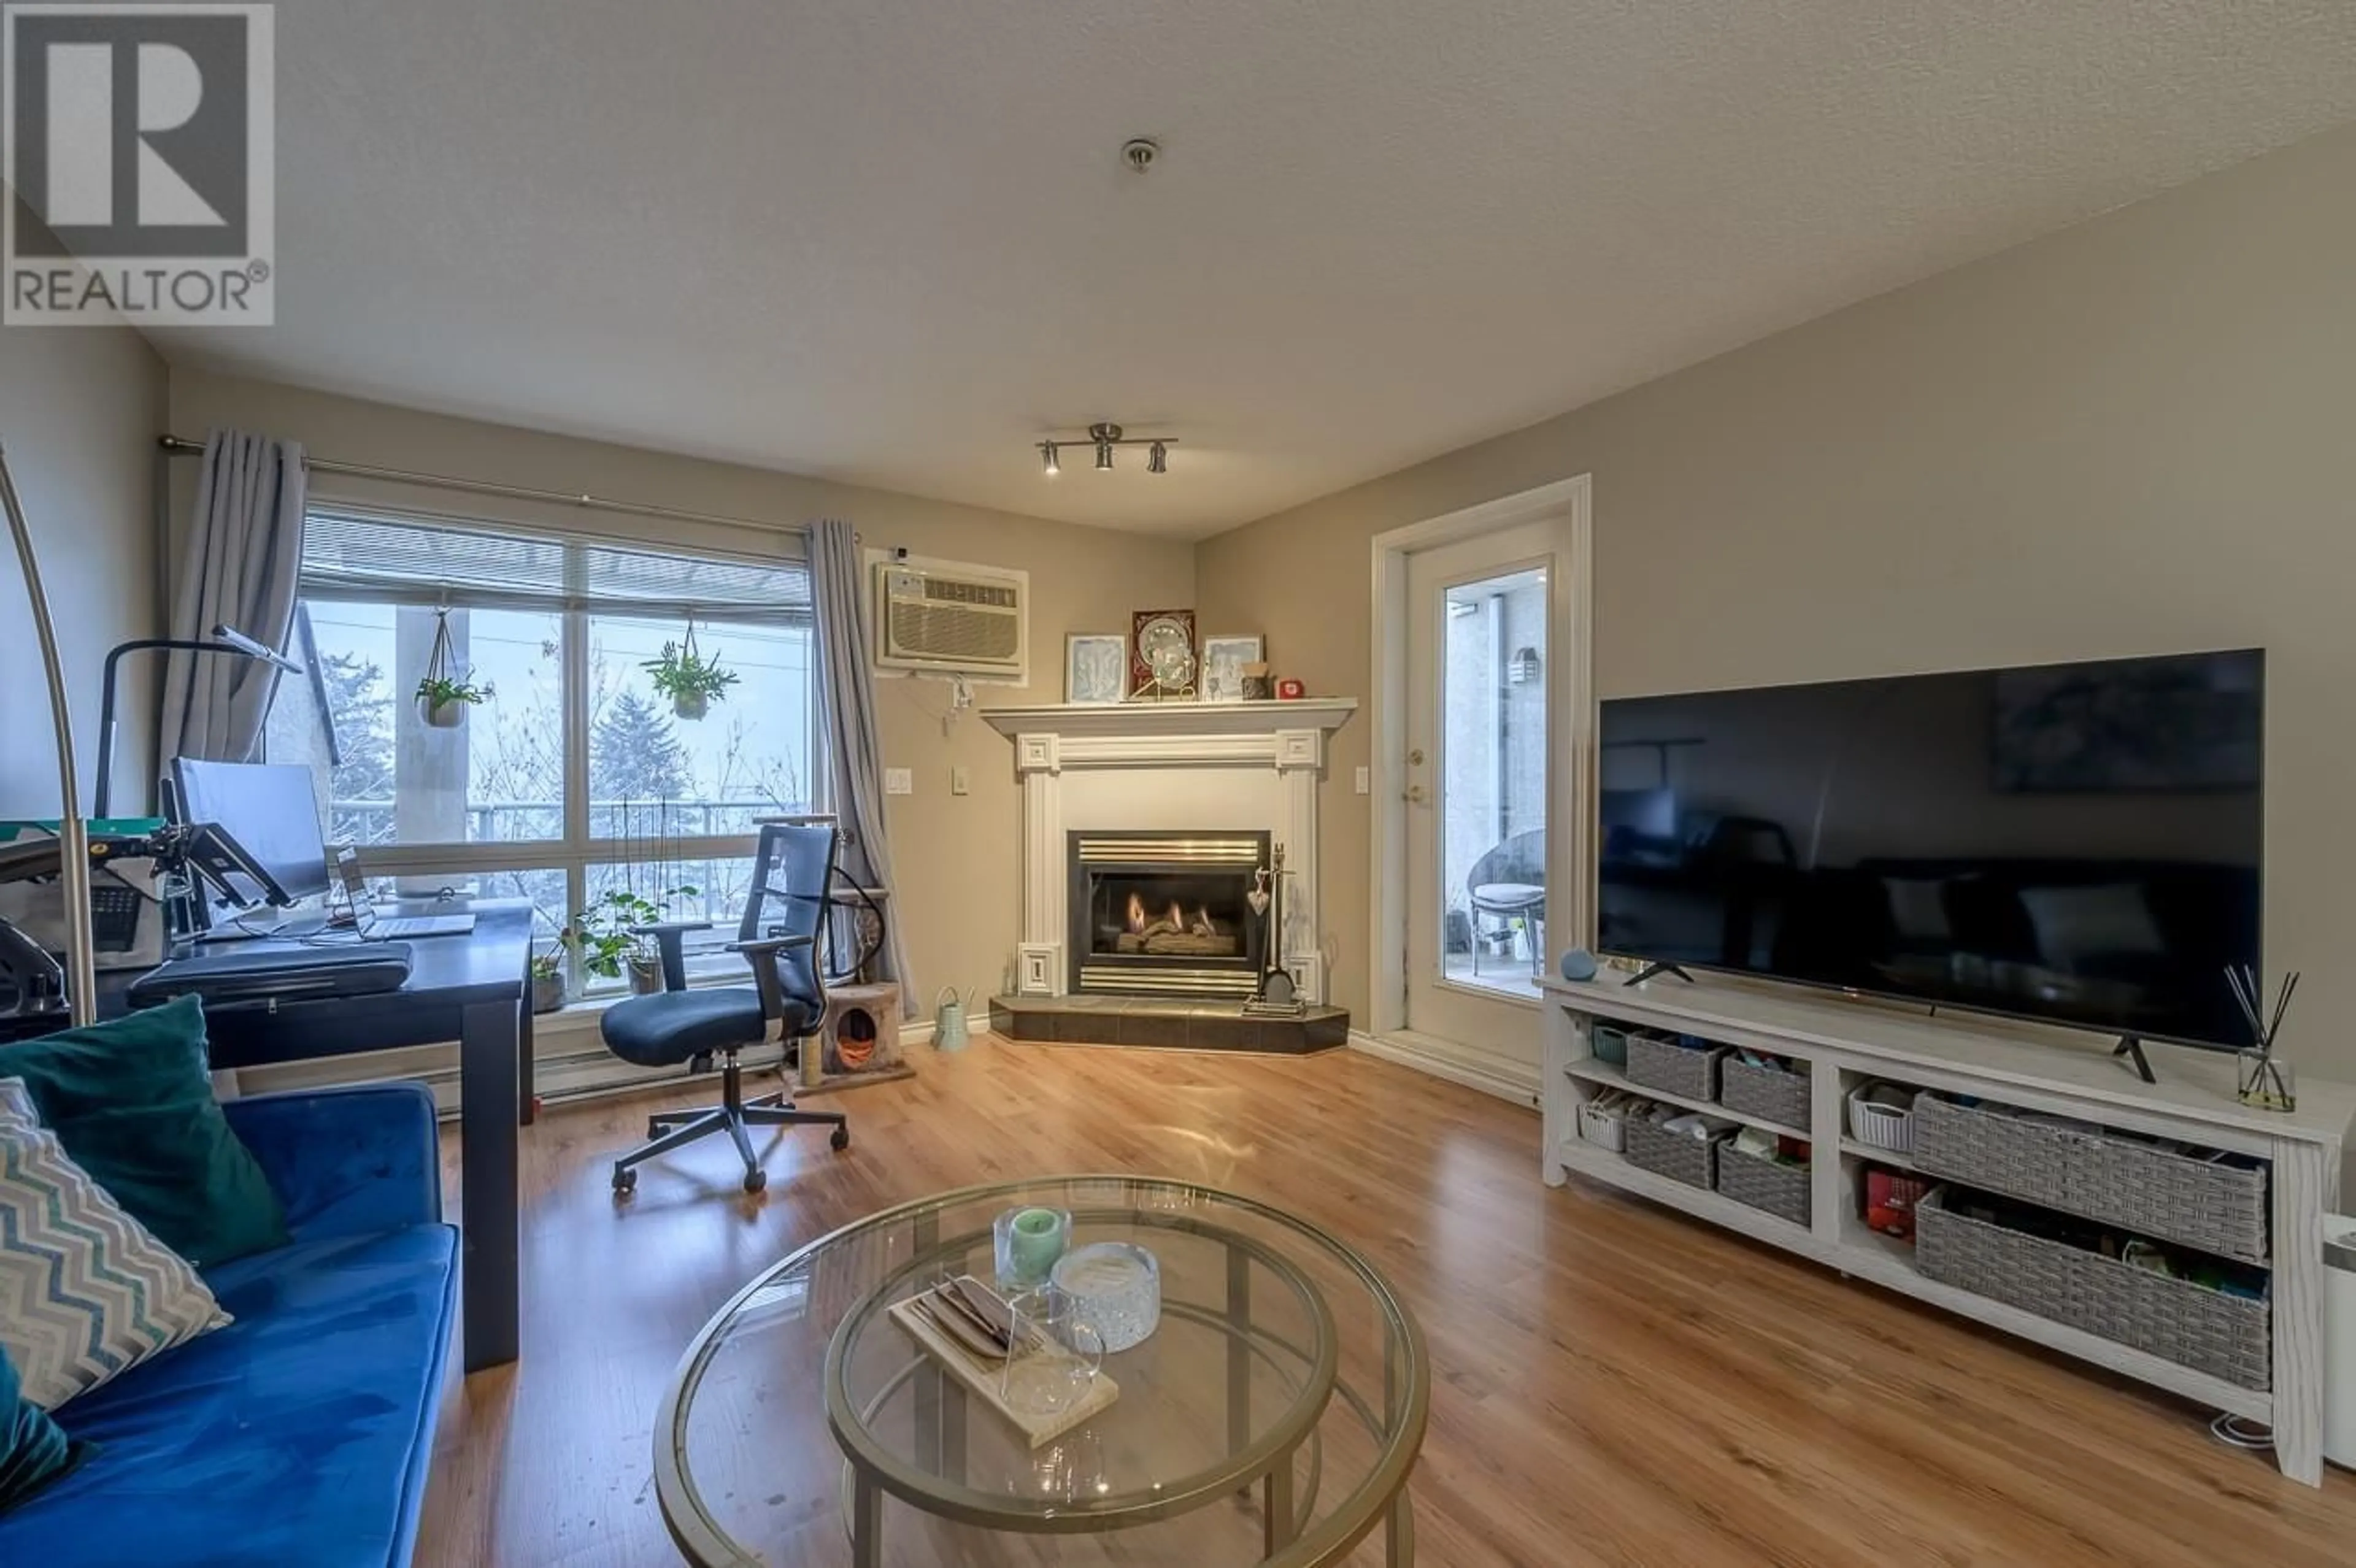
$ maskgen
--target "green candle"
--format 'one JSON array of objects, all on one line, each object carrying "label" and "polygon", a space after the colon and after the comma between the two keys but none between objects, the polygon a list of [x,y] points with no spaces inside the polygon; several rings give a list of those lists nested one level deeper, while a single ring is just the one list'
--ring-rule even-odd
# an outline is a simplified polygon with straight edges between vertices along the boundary
[{"label": "green candle", "polygon": [[1030,1283],[1044,1279],[1066,1249],[1069,1219],[1061,1211],[1037,1207],[1022,1210],[1013,1216],[1009,1237],[1010,1259],[1018,1276]]}]

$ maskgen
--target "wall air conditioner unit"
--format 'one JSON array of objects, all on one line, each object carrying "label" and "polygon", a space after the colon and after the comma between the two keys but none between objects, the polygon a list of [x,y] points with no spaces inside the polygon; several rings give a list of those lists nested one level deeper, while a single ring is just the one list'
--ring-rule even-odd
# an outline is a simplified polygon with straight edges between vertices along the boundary
[{"label": "wall air conditioner unit", "polygon": [[881,556],[873,558],[875,665],[878,669],[952,676],[1027,684],[1027,573],[951,562]]}]

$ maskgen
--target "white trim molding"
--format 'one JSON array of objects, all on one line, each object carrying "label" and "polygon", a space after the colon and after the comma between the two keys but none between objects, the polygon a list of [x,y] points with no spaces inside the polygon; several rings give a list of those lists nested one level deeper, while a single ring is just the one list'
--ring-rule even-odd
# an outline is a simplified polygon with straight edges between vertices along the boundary
[{"label": "white trim molding", "polygon": [[1124,769],[1198,774],[1208,792],[1233,770],[1276,774],[1280,803],[1270,821],[1223,823],[1233,827],[1267,827],[1286,854],[1288,878],[1281,960],[1307,1000],[1324,1001],[1326,972],[1319,901],[1318,793],[1324,770],[1327,737],[1357,709],[1353,699],[1319,699],[1287,701],[1042,706],[985,709],[981,718],[1012,741],[1022,792],[1022,902],[1017,980],[1022,995],[1059,996],[1067,992],[1068,869],[1066,849],[1071,774]]},{"label": "white trim molding", "polygon": [[1381,1038],[1353,1028],[1348,1036],[1348,1047],[1370,1056],[1500,1098],[1526,1108],[1540,1109],[1540,1071],[1534,1065],[1510,1059],[1472,1055],[1451,1042],[1399,1029]]}]

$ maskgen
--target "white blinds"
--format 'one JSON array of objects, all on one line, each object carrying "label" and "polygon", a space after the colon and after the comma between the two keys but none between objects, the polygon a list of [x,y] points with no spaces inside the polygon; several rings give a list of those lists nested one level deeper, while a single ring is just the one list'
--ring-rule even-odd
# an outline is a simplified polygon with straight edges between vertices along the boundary
[{"label": "white blinds", "polygon": [[812,616],[809,570],[800,560],[761,560],[637,549],[574,538],[394,520],[360,513],[315,508],[306,517],[301,585],[306,597],[428,604],[584,607],[625,613],[807,624]]}]

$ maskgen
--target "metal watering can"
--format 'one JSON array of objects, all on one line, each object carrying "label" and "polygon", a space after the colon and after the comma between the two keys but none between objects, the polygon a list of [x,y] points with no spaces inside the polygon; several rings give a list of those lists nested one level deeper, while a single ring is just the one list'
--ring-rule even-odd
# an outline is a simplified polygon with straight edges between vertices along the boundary
[{"label": "metal watering can", "polygon": [[937,1012],[934,1044],[939,1051],[954,1051],[965,1049],[969,1042],[970,1037],[966,1017],[966,1002],[955,987],[945,986],[937,996]]}]

